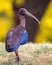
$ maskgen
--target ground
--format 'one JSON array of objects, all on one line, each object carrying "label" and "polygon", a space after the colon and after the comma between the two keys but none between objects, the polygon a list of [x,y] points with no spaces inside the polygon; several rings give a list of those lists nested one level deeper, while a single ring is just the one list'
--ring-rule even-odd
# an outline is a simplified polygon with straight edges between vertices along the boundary
[{"label": "ground", "polygon": [[[49,43],[43,44],[35,44],[29,43],[31,44],[26,44],[22,46],[20,46],[19,50],[18,48],[19,52],[20,60],[20,64],[19,65],[52,65],[52,44],[47,44]],[[0,65],[18,65],[18,64],[16,60],[15,53],[14,52],[10,53],[6,52],[5,47],[5,45],[0,43]]]}]

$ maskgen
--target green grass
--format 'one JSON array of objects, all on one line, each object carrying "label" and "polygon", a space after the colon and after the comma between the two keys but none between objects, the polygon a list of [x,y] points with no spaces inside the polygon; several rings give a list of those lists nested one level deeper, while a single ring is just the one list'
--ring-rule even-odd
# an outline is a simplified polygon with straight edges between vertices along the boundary
[{"label": "green grass", "polygon": [[[48,44],[33,44],[29,43],[31,44],[25,44],[27,45],[20,46],[19,51],[20,60],[20,64],[19,65],[52,65],[52,45]],[[10,53],[7,53],[5,50],[5,45],[4,44],[0,44],[0,65],[18,65],[16,59],[15,54],[14,52]]]}]

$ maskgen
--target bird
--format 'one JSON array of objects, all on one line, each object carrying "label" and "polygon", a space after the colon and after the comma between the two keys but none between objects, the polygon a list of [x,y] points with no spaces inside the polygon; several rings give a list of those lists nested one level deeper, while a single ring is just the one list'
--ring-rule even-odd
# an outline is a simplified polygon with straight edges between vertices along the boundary
[{"label": "bird", "polygon": [[10,29],[7,33],[5,41],[5,47],[7,52],[15,52],[16,57],[18,62],[19,62],[20,58],[19,59],[18,49],[20,46],[26,44],[28,41],[28,33],[26,29],[26,22],[25,15],[29,16],[36,20],[38,23],[39,24],[40,24],[39,20],[26,9],[24,8],[20,8],[18,12],[18,17],[20,21],[19,25],[16,26]]}]

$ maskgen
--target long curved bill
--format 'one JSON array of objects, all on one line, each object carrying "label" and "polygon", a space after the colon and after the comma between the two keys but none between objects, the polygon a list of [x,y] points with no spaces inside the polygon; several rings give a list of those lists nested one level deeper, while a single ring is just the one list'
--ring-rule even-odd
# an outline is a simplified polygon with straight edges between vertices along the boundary
[{"label": "long curved bill", "polygon": [[26,10],[26,15],[27,15],[33,18],[40,24],[40,21],[33,15],[27,11]]}]

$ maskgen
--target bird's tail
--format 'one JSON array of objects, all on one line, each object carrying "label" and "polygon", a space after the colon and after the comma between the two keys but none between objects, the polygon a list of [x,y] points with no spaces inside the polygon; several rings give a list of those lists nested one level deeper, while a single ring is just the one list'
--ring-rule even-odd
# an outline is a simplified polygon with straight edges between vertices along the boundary
[{"label": "bird's tail", "polygon": [[12,52],[12,50],[9,45],[6,44],[5,47],[7,52]]}]

